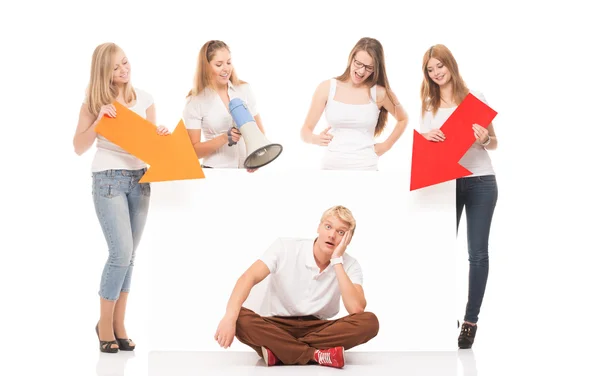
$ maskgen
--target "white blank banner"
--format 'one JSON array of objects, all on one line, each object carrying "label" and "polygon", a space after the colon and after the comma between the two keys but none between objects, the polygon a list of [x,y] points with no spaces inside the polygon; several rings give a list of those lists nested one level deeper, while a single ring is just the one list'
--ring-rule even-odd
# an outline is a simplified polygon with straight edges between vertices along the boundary
[{"label": "white blank banner", "polygon": [[[357,230],[346,252],[358,259],[363,270],[367,309],[379,316],[380,332],[371,342],[360,347],[362,351],[391,351],[454,350],[456,346],[455,305],[455,229],[454,182],[448,183],[409,193],[408,170],[393,174],[370,172],[335,172],[327,171],[275,172],[267,167],[253,174],[244,171],[205,169],[206,179],[153,184],[151,213],[142,246],[150,256],[149,317],[151,350],[219,350],[213,337],[237,278],[262,254],[277,237],[315,237],[322,213],[329,207],[340,204],[350,208],[357,221]],[[259,310],[266,280],[254,289],[245,305],[255,310]],[[250,349],[235,341],[231,349]],[[341,302],[339,316],[347,314]]]}]

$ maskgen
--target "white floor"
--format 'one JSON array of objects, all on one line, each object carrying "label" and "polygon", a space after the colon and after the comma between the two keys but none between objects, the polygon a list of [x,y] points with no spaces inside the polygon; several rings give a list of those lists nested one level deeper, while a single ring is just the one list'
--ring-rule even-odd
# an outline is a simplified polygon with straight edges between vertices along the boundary
[{"label": "white floor", "polygon": [[[314,365],[266,367],[264,361],[253,352],[195,352],[191,351],[171,352],[153,352],[134,355],[130,353],[108,354],[98,354],[95,363],[84,361],[76,356],[69,360],[71,372],[60,373],[72,375],[113,376],[146,375],[151,376],[244,375],[339,375],[341,371],[346,375],[357,375],[378,376],[382,375],[449,376],[564,375],[599,375],[600,368],[593,353],[585,349],[570,349],[541,350],[537,345],[533,348],[522,349],[514,348],[491,352],[470,350],[462,350],[454,352],[384,352],[374,353],[355,351],[347,351],[346,364],[343,370]],[[76,372],[72,366],[76,364],[83,366]]]},{"label": "white floor", "polygon": [[[220,375],[339,375],[340,370],[316,365],[266,367],[264,361],[253,352],[238,352],[232,353],[214,352],[150,352],[149,357],[149,376],[165,376],[169,375],[188,376],[203,374]],[[343,370],[345,375],[363,375],[367,374],[378,375],[411,375],[416,374],[424,376],[456,376],[456,352],[433,352],[429,353],[413,352],[382,352],[378,353],[356,352],[348,351],[346,355],[346,365]]]},{"label": "white floor", "polygon": [[29,349],[7,352],[9,343],[4,343],[0,371],[0,375],[32,375],[41,376],[58,374],[62,376],[136,376],[140,375],[157,376],[240,375],[353,375],[379,376],[383,375],[446,376],[591,375],[600,375],[597,346],[578,346],[577,342],[566,346],[555,345],[550,332],[546,338],[538,337],[525,338],[522,343],[511,346],[497,342],[496,346],[481,346],[477,349],[442,352],[364,352],[351,350],[346,353],[346,367],[342,370],[314,365],[266,367],[263,360],[252,351],[243,352],[217,351],[148,351],[142,345],[134,352],[121,352],[117,354],[104,354],[97,351],[95,338],[79,342],[69,342],[63,339],[41,343]]}]

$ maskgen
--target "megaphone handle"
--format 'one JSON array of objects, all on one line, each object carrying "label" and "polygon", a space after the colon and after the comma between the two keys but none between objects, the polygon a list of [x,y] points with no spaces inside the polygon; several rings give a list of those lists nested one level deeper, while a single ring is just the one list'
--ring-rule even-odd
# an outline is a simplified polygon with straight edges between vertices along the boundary
[{"label": "megaphone handle", "polygon": [[229,128],[227,132],[228,140],[229,141],[228,146],[232,146],[237,144],[237,142],[234,142],[232,138],[232,133],[231,133],[233,128]]}]

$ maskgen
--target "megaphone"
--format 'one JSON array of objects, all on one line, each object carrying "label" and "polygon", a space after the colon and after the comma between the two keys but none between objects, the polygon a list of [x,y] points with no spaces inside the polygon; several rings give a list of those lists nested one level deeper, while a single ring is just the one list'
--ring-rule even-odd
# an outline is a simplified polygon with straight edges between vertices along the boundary
[{"label": "megaphone", "polygon": [[235,123],[236,127],[241,133],[245,143],[247,152],[247,156],[244,162],[244,167],[248,169],[256,169],[264,166],[276,159],[282,152],[282,145],[270,142],[260,130],[255,122],[246,105],[240,98],[233,98],[229,104],[229,110]]}]

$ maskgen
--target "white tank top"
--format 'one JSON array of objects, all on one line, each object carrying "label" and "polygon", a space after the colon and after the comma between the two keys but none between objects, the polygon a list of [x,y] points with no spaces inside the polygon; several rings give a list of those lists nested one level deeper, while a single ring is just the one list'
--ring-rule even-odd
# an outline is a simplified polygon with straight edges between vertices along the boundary
[{"label": "white tank top", "polygon": [[322,169],[355,170],[377,170],[378,158],[374,150],[375,139],[374,134],[380,111],[376,103],[376,84],[370,89],[370,102],[365,104],[347,104],[334,100],[336,89],[337,79],[331,79],[328,98],[325,109],[326,120],[331,128],[329,133],[333,135],[333,139],[326,148],[322,161]]},{"label": "white tank top", "polygon": [[[104,137],[98,134],[96,140],[96,145],[97,149],[91,167],[92,172],[114,169],[118,169],[135,170],[147,167],[147,164],[142,161],[115,144],[111,142]],[[150,94],[142,90],[136,88],[135,90],[137,97],[136,104],[129,108],[129,109],[146,119],[146,111],[153,103],[153,99]]]}]

